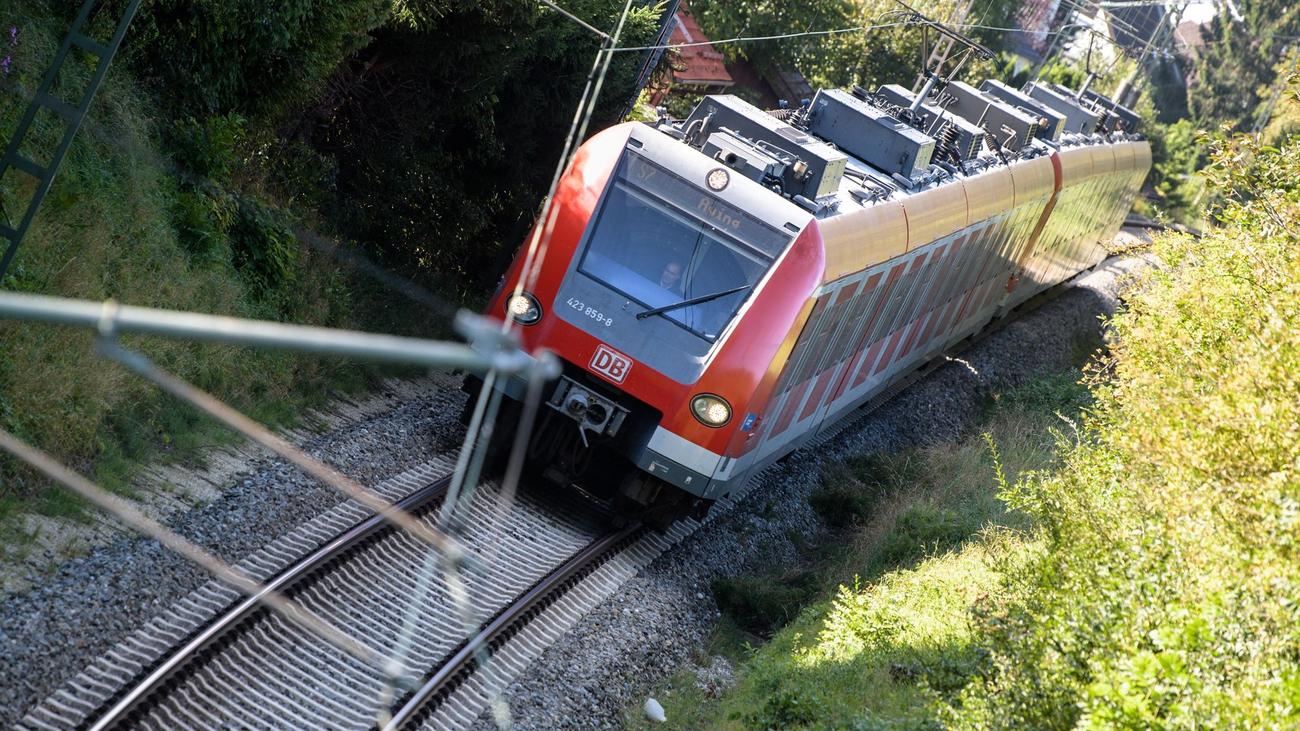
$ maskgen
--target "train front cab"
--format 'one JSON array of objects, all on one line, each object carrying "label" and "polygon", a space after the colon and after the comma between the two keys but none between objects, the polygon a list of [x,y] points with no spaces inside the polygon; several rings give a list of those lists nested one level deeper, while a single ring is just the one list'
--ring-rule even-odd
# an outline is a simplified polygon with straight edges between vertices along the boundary
[{"label": "train front cab", "polygon": [[[752,404],[774,385],[768,366],[789,343],[789,335],[822,271],[821,251],[805,210],[646,125],[628,124],[606,130],[584,145],[562,180],[555,203],[555,224],[541,272],[528,294],[542,314],[520,330],[526,349],[550,349],[564,362],[564,378],[550,386],[532,455],[560,480],[592,486],[613,481],[616,464],[629,468],[617,480],[625,498],[651,503],[664,483],[699,499],[714,500],[726,493],[728,481],[715,479],[726,466],[729,445],[743,442],[759,425]],[[504,314],[522,265],[520,254],[489,309]],[[616,460],[565,457],[578,449],[616,455]],[[501,386],[514,400],[522,399],[523,383],[506,381]],[[601,420],[591,423],[592,404]]]}]

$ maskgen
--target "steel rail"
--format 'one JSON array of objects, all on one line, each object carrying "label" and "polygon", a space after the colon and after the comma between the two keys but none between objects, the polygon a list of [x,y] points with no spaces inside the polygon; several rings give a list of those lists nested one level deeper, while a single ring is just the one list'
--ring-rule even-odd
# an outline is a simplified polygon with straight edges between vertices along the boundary
[{"label": "steel rail", "polygon": [[[646,530],[640,525],[631,525],[600,537],[576,553],[493,616],[473,637],[461,642],[415,691],[406,696],[383,728],[387,731],[413,727],[432,714],[475,672],[483,652],[494,653],[529,622]],[[185,671],[203,650],[220,641],[258,609],[254,597],[238,601],[225,615],[200,631],[124,694],[118,694],[115,704],[88,728],[100,730],[127,726],[134,713],[175,676]],[[984,328],[919,367],[864,406],[840,420],[813,441],[814,446],[830,440],[957,355],[1073,288],[1070,284],[1115,260],[1110,256],[1097,265],[1047,289],[986,324]],[[358,524],[288,568],[267,584],[267,590],[282,590],[314,574],[317,569],[379,532],[391,528],[377,514]],[[451,479],[447,476],[396,503],[403,510],[417,510],[443,494]]]},{"label": "steel rail", "polygon": [[388,731],[414,727],[418,722],[436,709],[439,701],[444,700],[476,670],[480,651],[494,652],[520,629],[538,616],[543,610],[641,534],[646,528],[640,524],[631,524],[598,538],[539,581],[530,589],[501,611],[472,638],[461,645],[402,705],[383,728]]},{"label": "steel rail", "polygon": [[[132,714],[179,673],[183,672],[207,648],[226,637],[258,609],[258,595],[245,598],[235,604],[223,615],[208,625],[157,665],[142,679],[123,695],[118,696],[112,707],[96,718],[89,729],[96,731],[128,726]],[[357,524],[287,568],[266,584],[264,591],[283,591],[314,574],[321,568],[380,532],[395,529],[382,515],[376,514]],[[416,491],[397,502],[395,506],[405,511],[418,510],[443,496],[452,478],[448,475]]]}]

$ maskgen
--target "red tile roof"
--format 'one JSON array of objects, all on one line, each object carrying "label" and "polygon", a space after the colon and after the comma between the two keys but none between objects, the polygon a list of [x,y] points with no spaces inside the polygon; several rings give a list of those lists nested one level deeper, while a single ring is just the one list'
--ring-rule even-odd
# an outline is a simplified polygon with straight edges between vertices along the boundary
[{"label": "red tile roof", "polygon": [[[735,82],[726,70],[723,55],[710,45],[697,45],[677,49],[683,70],[674,70],[674,84],[701,86],[730,86]],[[683,1],[674,17],[670,43],[680,44],[706,42],[710,40],[703,33],[685,3]]]}]

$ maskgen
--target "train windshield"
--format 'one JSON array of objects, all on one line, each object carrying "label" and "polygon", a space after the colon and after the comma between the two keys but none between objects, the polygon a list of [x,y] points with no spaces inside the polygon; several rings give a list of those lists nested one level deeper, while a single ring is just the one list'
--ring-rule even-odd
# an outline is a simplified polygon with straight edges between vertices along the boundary
[{"label": "train windshield", "polygon": [[[790,239],[631,152],[625,158],[601,208],[579,267],[580,271],[644,305],[644,310],[668,319],[707,340],[716,340]],[[699,299],[699,303],[675,305]]]}]

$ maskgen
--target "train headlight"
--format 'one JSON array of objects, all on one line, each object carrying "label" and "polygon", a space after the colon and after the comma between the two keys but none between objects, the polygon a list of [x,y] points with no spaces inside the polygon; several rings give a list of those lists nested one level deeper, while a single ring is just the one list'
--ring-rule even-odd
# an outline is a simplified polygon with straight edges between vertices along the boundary
[{"label": "train headlight", "polygon": [[526,292],[509,296],[505,309],[515,322],[524,325],[532,325],[540,320],[542,312],[541,308],[535,297]]},{"label": "train headlight", "polygon": [[692,399],[691,408],[693,415],[702,423],[711,427],[722,427],[730,421],[732,414],[731,406],[723,398],[710,394],[701,394]]}]

